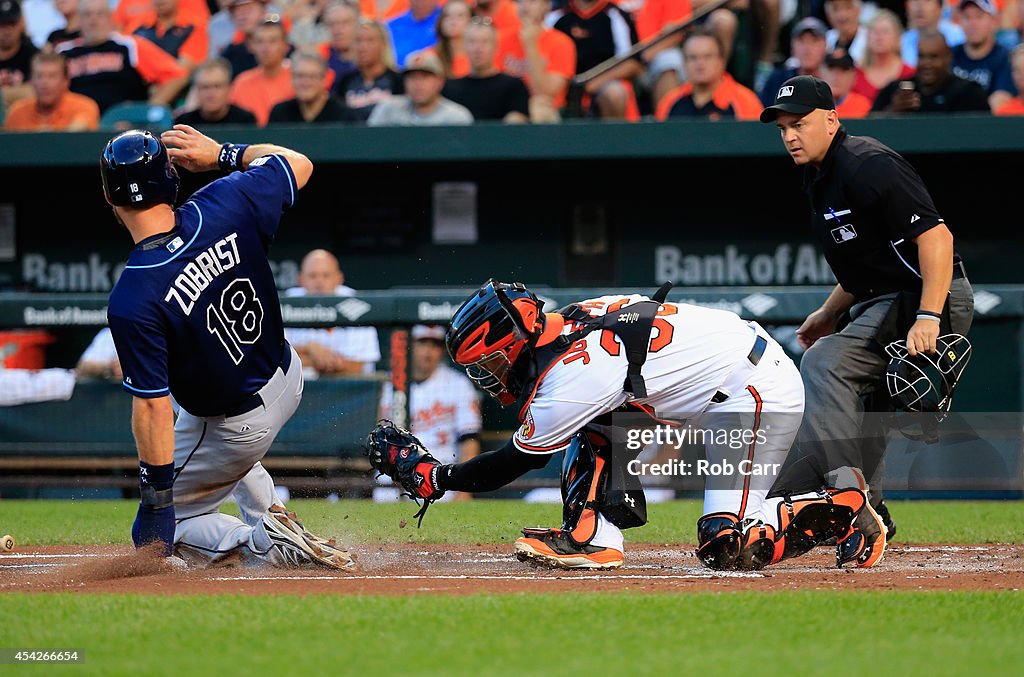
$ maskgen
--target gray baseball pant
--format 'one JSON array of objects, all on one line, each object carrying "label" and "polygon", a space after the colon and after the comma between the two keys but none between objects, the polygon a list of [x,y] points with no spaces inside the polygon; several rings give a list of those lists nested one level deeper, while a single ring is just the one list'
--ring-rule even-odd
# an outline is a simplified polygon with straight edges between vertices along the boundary
[{"label": "gray baseball pant", "polygon": [[[197,417],[181,409],[175,423],[175,467],[174,498],[177,523],[175,541],[202,553],[215,562],[241,546],[260,557],[271,549],[271,542],[262,524],[262,517],[276,500],[273,481],[260,462],[279,432],[298,407],[303,391],[302,365],[297,354],[293,350],[287,374],[279,368],[259,392],[263,404],[239,416]],[[220,506],[234,493],[240,507],[242,519],[220,512]]]},{"label": "gray baseball pant", "polygon": [[[884,378],[889,358],[878,351],[873,340],[895,299],[893,295],[855,305],[850,312],[851,322],[841,331],[817,340],[803,355],[799,366],[806,394],[804,419],[798,437],[799,454],[811,462],[794,465],[789,473],[784,471],[776,483],[776,489],[794,492],[812,490],[820,486],[824,476],[831,471],[846,466],[860,469],[870,485],[878,489],[870,492],[871,504],[877,505],[881,498],[881,484],[887,433],[880,416],[865,416],[865,397],[885,388]],[[951,328],[954,333],[967,334],[973,319],[973,292],[968,279],[952,280],[949,301]]]}]

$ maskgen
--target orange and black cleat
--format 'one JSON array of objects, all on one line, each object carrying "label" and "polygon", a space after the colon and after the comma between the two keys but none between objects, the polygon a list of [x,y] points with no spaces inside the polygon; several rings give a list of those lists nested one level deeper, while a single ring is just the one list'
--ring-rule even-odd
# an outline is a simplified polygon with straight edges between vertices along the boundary
[{"label": "orange and black cleat", "polygon": [[617,568],[623,565],[623,552],[612,548],[589,545],[578,545],[561,529],[523,529],[523,536],[517,539],[514,545],[515,556],[521,561],[527,561],[555,568],[572,569],[595,569],[604,570]]},{"label": "orange and black cleat", "polygon": [[870,568],[879,564],[883,557],[887,542],[887,528],[882,518],[869,503],[864,508],[857,517],[850,532],[842,539],[838,541],[836,548],[836,567],[840,568],[850,562],[856,562],[857,568]]},{"label": "orange and black cleat", "polygon": [[786,497],[779,507],[779,520],[782,537],[782,554],[775,553],[772,563],[802,555],[819,545],[832,539],[839,543],[853,532],[852,524],[862,512],[867,502],[865,494],[857,488],[830,489],[799,497]]}]

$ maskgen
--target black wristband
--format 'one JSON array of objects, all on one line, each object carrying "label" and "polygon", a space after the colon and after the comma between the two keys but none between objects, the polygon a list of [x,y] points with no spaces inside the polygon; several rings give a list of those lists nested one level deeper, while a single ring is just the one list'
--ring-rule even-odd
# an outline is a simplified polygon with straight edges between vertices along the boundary
[{"label": "black wristband", "polygon": [[941,313],[920,309],[915,313],[919,316],[923,315],[940,319],[942,317]]},{"label": "black wristband", "polygon": [[218,159],[218,165],[222,171],[240,171],[244,170],[243,158],[245,150],[248,148],[248,144],[238,144],[224,143],[221,147]]}]

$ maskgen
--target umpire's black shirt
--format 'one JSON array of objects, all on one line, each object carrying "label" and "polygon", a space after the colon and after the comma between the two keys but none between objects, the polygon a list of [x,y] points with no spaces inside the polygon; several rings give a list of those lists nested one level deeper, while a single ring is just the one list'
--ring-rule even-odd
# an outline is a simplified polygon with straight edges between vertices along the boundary
[{"label": "umpire's black shirt", "polygon": [[917,246],[913,241],[917,236],[943,222],[918,174],[905,159],[873,138],[848,135],[844,128],[840,127],[820,167],[807,167],[804,186],[812,208],[812,226],[835,276],[844,290],[854,295],[858,302],[884,294],[921,288]]}]

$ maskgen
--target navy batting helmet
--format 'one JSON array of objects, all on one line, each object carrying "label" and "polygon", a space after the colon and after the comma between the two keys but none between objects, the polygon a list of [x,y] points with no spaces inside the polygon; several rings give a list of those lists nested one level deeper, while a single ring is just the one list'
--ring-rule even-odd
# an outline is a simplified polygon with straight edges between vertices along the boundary
[{"label": "navy batting helmet", "polygon": [[166,148],[151,132],[142,130],[130,130],[117,135],[107,143],[100,160],[102,181],[106,198],[109,203],[116,206],[145,207],[157,204],[174,204],[179,186],[179,176],[171,162]]}]

